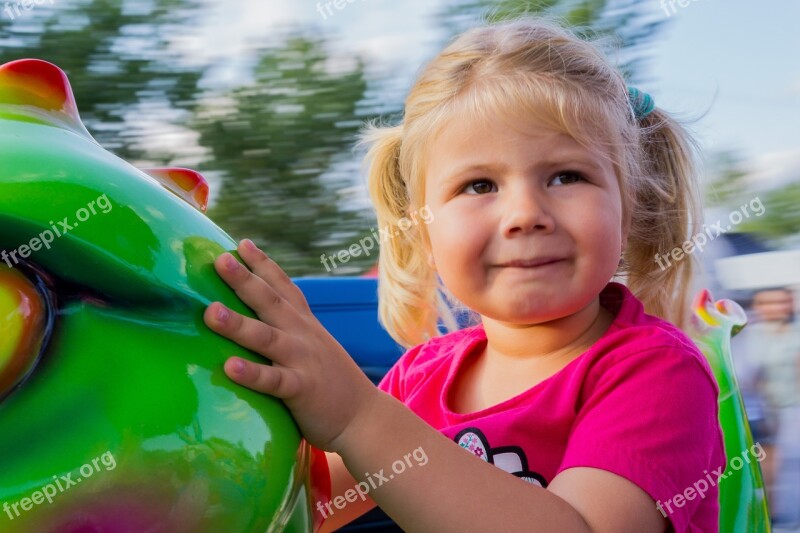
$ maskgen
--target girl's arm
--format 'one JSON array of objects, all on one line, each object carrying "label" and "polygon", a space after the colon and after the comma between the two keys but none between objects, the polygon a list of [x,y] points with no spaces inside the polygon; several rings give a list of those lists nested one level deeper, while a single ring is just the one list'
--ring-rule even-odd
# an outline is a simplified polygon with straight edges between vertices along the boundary
[{"label": "girl's arm", "polygon": [[[350,471],[367,474],[380,485],[369,494],[406,531],[532,531],[603,532],[664,532],[670,524],[657,509],[656,504],[640,487],[610,472],[592,468],[574,468],[566,470],[554,478],[547,489],[534,486],[474,456],[428,425],[393,397],[378,391],[369,413],[363,414],[341,438],[342,458]],[[410,452],[419,447],[424,449],[429,461],[421,467],[409,460]],[[377,446],[376,436],[387,435]]]},{"label": "girl's arm", "polygon": [[331,477],[331,501],[315,502],[314,507],[314,512],[320,513],[326,518],[319,533],[328,533],[344,526],[374,508],[376,504],[371,497],[365,496],[364,500],[358,498],[353,502],[349,502],[341,509],[332,503],[338,497],[344,498],[347,491],[353,489],[358,483],[346,468],[341,457],[337,453],[325,452]]},{"label": "girl's arm", "polygon": [[[319,449],[339,454],[347,468],[373,500],[406,531],[525,531],[529,530],[583,532],[662,532],[667,524],[651,498],[631,482],[596,468],[571,468],[554,477],[548,489],[533,486],[469,454],[407,409],[403,404],[375,387],[341,346],[314,317],[301,291],[273,261],[246,240],[237,249],[250,269],[244,267],[229,254],[222,254],[215,263],[217,271],[259,318],[251,319],[215,303],[207,307],[204,318],[210,329],[273,361],[269,366],[233,357],[225,363],[225,371],[232,380],[251,389],[281,398],[290,410],[306,440]],[[408,459],[416,448],[423,448],[429,462],[415,465]],[[355,499],[335,511],[332,516],[360,503]],[[337,487],[345,476],[335,475]]]}]

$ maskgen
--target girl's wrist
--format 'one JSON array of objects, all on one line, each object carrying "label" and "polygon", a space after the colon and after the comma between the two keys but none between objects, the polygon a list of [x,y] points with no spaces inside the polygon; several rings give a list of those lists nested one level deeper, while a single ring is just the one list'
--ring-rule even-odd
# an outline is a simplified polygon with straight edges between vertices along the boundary
[{"label": "girl's wrist", "polygon": [[349,456],[358,453],[359,446],[372,446],[376,435],[382,434],[380,427],[383,421],[390,417],[391,407],[387,401],[393,399],[374,386],[371,393],[360,402],[360,407],[347,427],[331,444],[331,451],[340,455],[346,464]]}]

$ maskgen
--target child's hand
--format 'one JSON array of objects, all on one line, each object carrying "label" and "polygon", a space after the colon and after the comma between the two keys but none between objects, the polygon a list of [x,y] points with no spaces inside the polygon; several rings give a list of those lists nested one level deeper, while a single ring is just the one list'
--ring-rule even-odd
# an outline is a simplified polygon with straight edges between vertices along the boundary
[{"label": "child's hand", "polygon": [[208,306],[204,315],[205,322],[211,329],[250,350],[272,360],[274,365],[258,364],[238,358],[231,358],[225,362],[225,372],[232,380],[251,389],[281,398],[291,411],[306,440],[319,449],[338,452],[337,444],[344,433],[372,403],[378,391],[343,348],[324,328],[312,313],[302,293],[280,267],[247,239],[239,244],[238,252],[248,266],[249,270],[228,253],[220,255],[215,262],[216,270],[222,278],[255,313],[260,320],[245,317],[216,302]]}]

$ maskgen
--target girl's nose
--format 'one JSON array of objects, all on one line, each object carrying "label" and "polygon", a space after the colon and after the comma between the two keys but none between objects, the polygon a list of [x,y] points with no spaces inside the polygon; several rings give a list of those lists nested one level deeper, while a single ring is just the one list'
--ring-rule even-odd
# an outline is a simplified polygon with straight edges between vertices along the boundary
[{"label": "girl's nose", "polygon": [[527,190],[509,191],[502,205],[502,231],[504,236],[511,237],[517,234],[526,234],[538,231],[547,233],[552,232],[555,227],[555,220],[545,199],[541,198],[540,194]]}]

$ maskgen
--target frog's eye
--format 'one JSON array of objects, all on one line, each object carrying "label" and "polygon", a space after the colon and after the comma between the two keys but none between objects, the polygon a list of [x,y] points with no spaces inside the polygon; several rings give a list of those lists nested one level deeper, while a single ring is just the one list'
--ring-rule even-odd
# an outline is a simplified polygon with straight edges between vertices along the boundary
[{"label": "frog's eye", "polygon": [[31,372],[37,363],[50,328],[49,303],[43,295],[46,291],[43,284],[32,281],[36,276],[28,277],[19,270],[0,264],[0,400],[20,385]]}]

